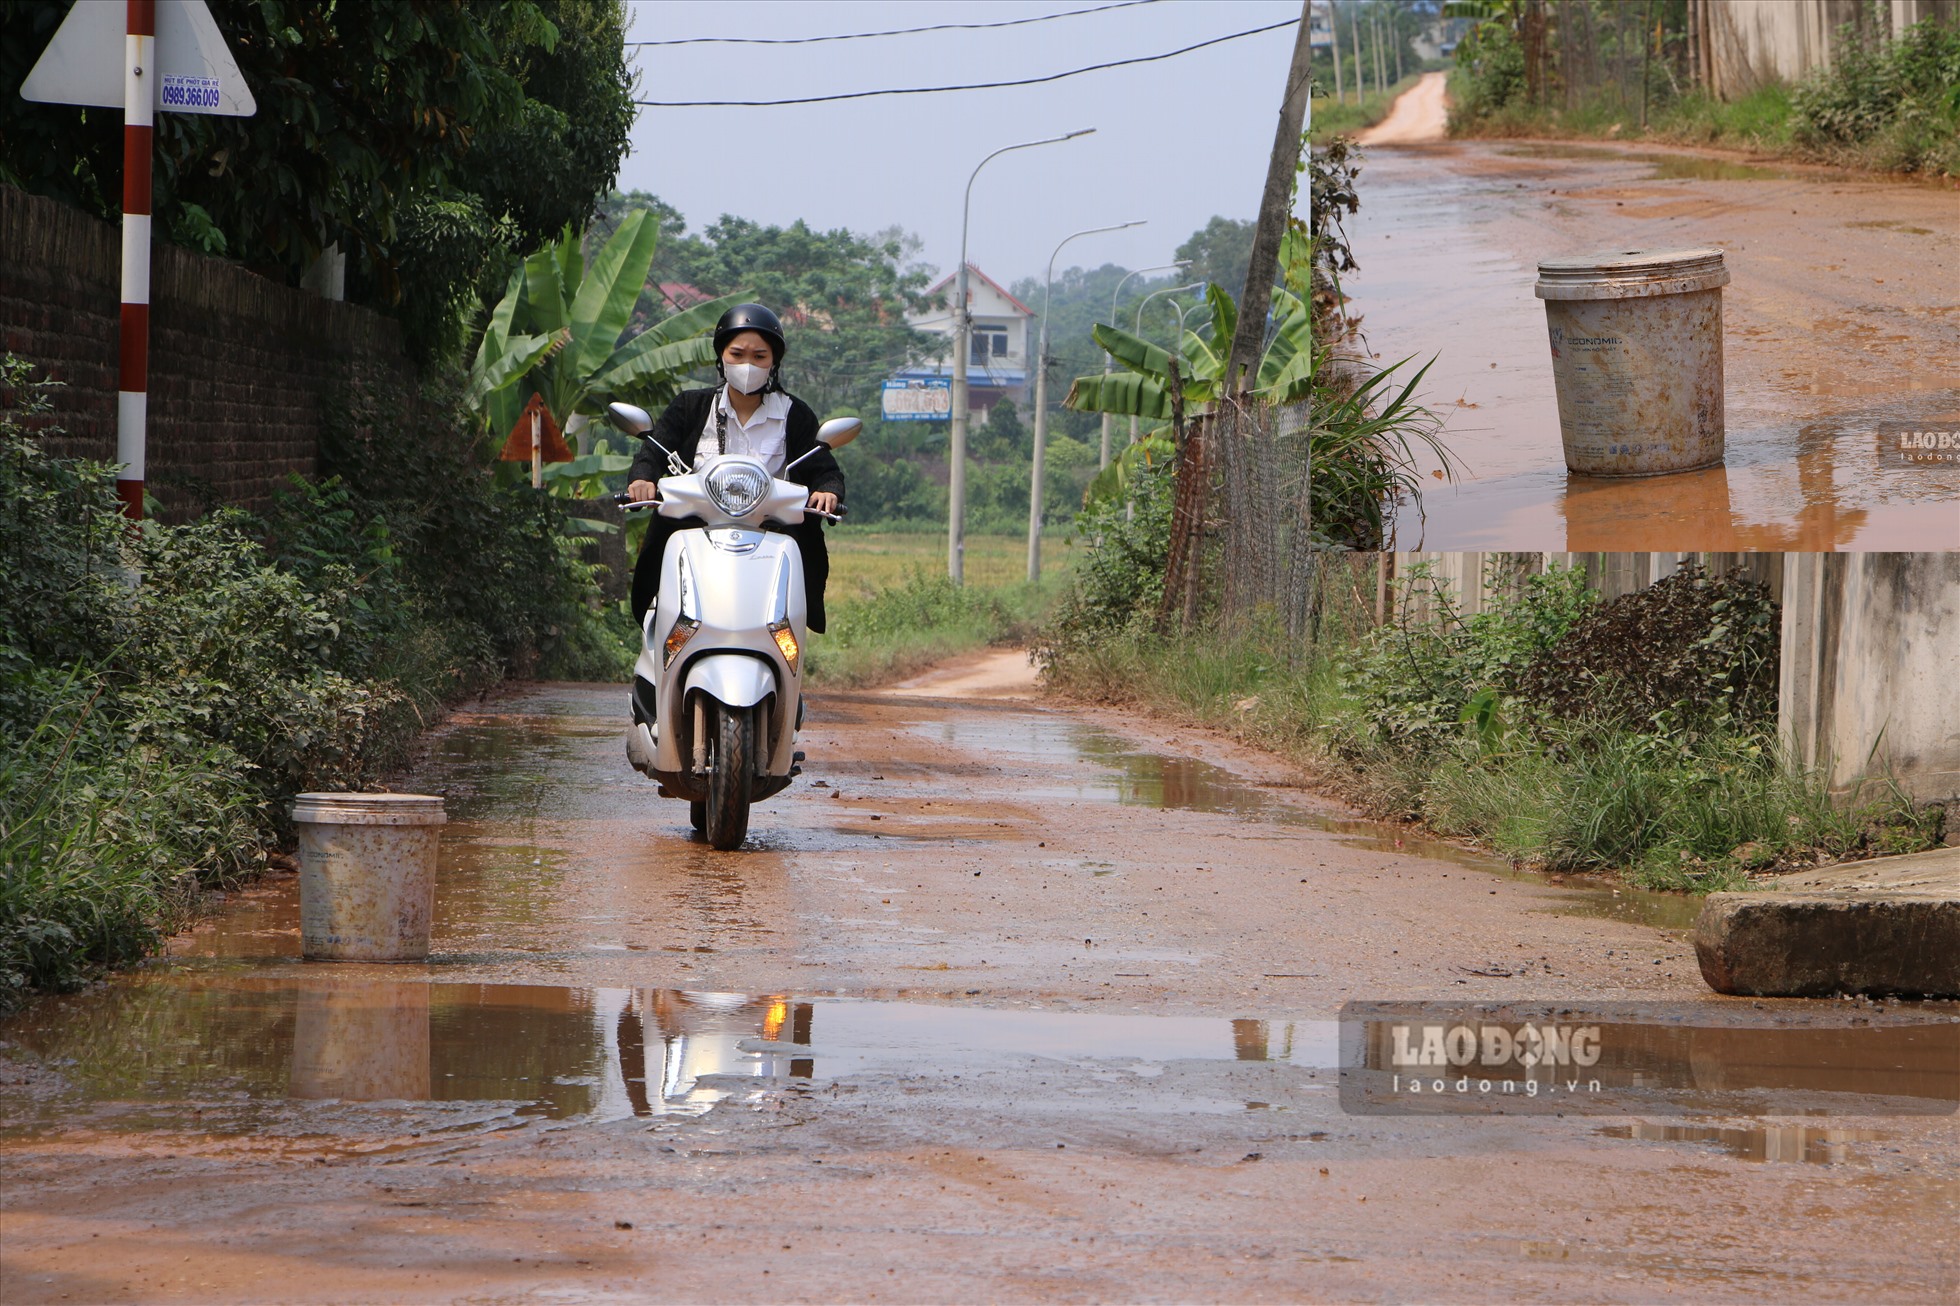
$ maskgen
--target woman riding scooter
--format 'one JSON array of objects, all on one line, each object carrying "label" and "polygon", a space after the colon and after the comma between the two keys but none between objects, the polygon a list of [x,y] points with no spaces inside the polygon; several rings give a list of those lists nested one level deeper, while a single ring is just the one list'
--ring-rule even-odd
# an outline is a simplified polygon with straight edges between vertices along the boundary
[{"label": "woman riding scooter", "polygon": [[[819,512],[835,512],[846,485],[835,455],[816,441],[820,421],[812,408],[783,389],[779,373],[787,347],[779,317],[763,305],[751,303],[730,308],[719,320],[713,338],[721,387],[685,391],[673,400],[648,434],[691,468],[700,453],[742,453],[762,461],[772,476],[784,477],[786,466],[796,462],[787,479],[810,490],[808,505],[813,511],[800,526],[787,529],[798,542],[804,575],[809,630],[825,630],[824,589],[829,567]],[[675,531],[699,525],[698,520],[651,519],[635,570],[630,601],[636,622],[642,622],[658,590],[661,564],[667,542]],[[667,473],[664,454],[643,442],[629,473],[628,497],[639,503],[657,498],[656,481]]]}]

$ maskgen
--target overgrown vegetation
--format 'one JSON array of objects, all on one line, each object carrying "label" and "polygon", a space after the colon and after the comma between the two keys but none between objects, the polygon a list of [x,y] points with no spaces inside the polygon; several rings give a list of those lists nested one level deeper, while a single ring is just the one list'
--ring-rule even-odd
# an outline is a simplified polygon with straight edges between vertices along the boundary
[{"label": "overgrown vegetation", "polygon": [[593,570],[551,499],[496,489],[475,459],[468,436],[440,403],[355,395],[338,415],[322,458],[333,474],[316,484],[296,479],[263,521],[227,509],[183,525],[130,525],[119,512],[112,466],[47,456],[23,428],[47,413],[46,389],[22,360],[0,355],[0,620],[0,1008],[32,989],[69,987],[97,968],[141,957],[194,902],[198,890],[257,868],[291,794],[309,788],[358,788],[401,759],[429,714],[447,700],[516,672],[577,678],[622,678],[627,642],[592,601]]},{"label": "overgrown vegetation", "polygon": [[1644,887],[1703,891],[1740,884],[1753,874],[1848,858],[1914,851],[1938,843],[1945,815],[1894,790],[1850,810],[1834,806],[1819,779],[1788,766],[1775,739],[1777,611],[1763,587],[1736,575],[1714,578],[1692,566],[1645,590],[1603,604],[1576,570],[1513,577],[1482,612],[1465,616],[1449,591],[1421,569],[1397,583],[1397,618],[1377,629],[1352,597],[1347,563],[1327,561],[1312,641],[1303,649],[1260,629],[1165,638],[1134,618],[1134,596],[1118,585],[1080,589],[1042,636],[1047,682],[1065,694],[1138,704],[1186,720],[1231,729],[1292,754],[1377,816],[1414,821],[1552,871],[1622,872]]},{"label": "overgrown vegetation", "polygon": [[[1892,39],[1878,10],[1837,32],[1830,61],[1791,86],[1770,82],[1728,102],[1713,96],[1691,76],[1685,8],[1675,0],[1655,8],[1649,31],[1632,22],[1624,5],[1569,5],[1557,10],[1562,22],[1532,33],[1534,9],[1508,4],[1466,5],[1491,11],[1458,50],[1458,68],[1452,79],[1451,134],[1481,136],[1561,136],[1651,140],[1752,150],[1872,170],[1946,177],[1960,176],[1960,29],[1928,16]],[[1543,51],[1535,64],[1526,57],[1528,48]]]}]

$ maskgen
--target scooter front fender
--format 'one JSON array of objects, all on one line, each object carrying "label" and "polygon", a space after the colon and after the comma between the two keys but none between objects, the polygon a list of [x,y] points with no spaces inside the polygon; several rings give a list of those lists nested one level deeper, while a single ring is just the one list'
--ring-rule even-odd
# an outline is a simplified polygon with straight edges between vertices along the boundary
[{"label": "scooter front fender", "polygon": [[778,691],[774,670],[763,658],[745,653],[717,653],[701,656],[688,664],[681,702],[689,702],[698,689],[726,706],[738,708],[756,706]]}]

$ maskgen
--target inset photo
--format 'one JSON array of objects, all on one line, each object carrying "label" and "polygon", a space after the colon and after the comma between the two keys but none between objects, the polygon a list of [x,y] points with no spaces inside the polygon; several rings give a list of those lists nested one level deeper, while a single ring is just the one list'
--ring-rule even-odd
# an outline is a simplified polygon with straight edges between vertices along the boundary
[{"label": "inset photo", "polygon": [[1916,550],[1960,548],[1960,90],[1960,28],[1950,5],[1908,0],[1883,6],[1813,2],[1518,0],[1394,6],[1363,0],[1315,0],[1317,56],[1311,130],[1322,340],[1351,389],[1389,373],[1388,395],[1420,376],[1393,416],[1430,437],[1410,444],[1421,494],[1400,504],[1392,534],[1404,548],[1614,550]]}]

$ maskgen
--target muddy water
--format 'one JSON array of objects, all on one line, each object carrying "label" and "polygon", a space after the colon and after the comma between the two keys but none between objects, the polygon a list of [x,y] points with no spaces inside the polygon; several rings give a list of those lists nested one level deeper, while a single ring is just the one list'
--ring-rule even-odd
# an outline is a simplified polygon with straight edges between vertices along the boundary
[{"label": "muddy water", "polygon": [[[1336,816],[1144,740],[1040,710],[860,696],[816,703],[807,782],[759,812],[751,847],[727,856],[690,841],[680,805],[656,803],[620,757],[617,690],[545,685],[463,715],[405,785],[449,801],[431,962],[391,966],[300,962],[291,877],[262,883],[152,966],[0,1024],[0,1272],[7,1301],[643,1299],[650,1281],[676,1299],[1331,1299],[1533,1297],[1795,1299],[1822,1285],[1863,1300],[1943,1300],[1960,1279],[1948,1235],[1960,1203],[1950,1008],[1725,1002],[1690,986],[1679,940],[1630,920],[1552,914],[1586,896]],[[1345,1110],[1335,1052],[1361,1023],[1335,1024],[1341,1002],[1363,994],[1527,1002],[1595,1012],[1624,1044],[1605,1064],[1642,1078],[1612,1112],[1442,1118]]]},{"label": "muddy water", "polygon": [[[1886,442],[1883,425],[1960,430],[1960,209],[1951,192],[1668,152],[1478,142],[1370,151],[1351,233],[1361,269],[1344,284],[1379,361],[1438,356],[1425,384],[1426,403],[1447,421],[1446,441],[1468,469],[1454,486],[1427,477],[1422,519],[1406,512],[1398,525],[1401,546],[1435,549],[1665,550],[1943,549],[1960,547],[1960,463],[1908,466]],[[1607,248],[1722,247],[1733,279],[1724,294],[1728,453],[1723,467],[1626,481],[1570,475],[1564,466],[1542,304],[1532,294],[1537,260]]]},{"label": "muddy water", "polygon": [[1561,913],[1612,918],[1678,931],[1691,929],[1700,901],[1683,895],[1651,892],[1582,877],[1549,877],[1511,867],[1506,862],[1380,822],[1336,817],[1243,780],[1226,769],[1194,757],[1144,751],[1118,737],[1059,715],[1003,719],[986,716],[963,716],[921,724],[918,732],[940,744],[1011,754],[1033,783],[1023,791],[1042,798],[1096,801],[1230,815],[1251,822],[1337,833],[1351,845],[1460,865],[1488,875],[1533,884],[1557,883],[1562,891],[1549,909]]}]

